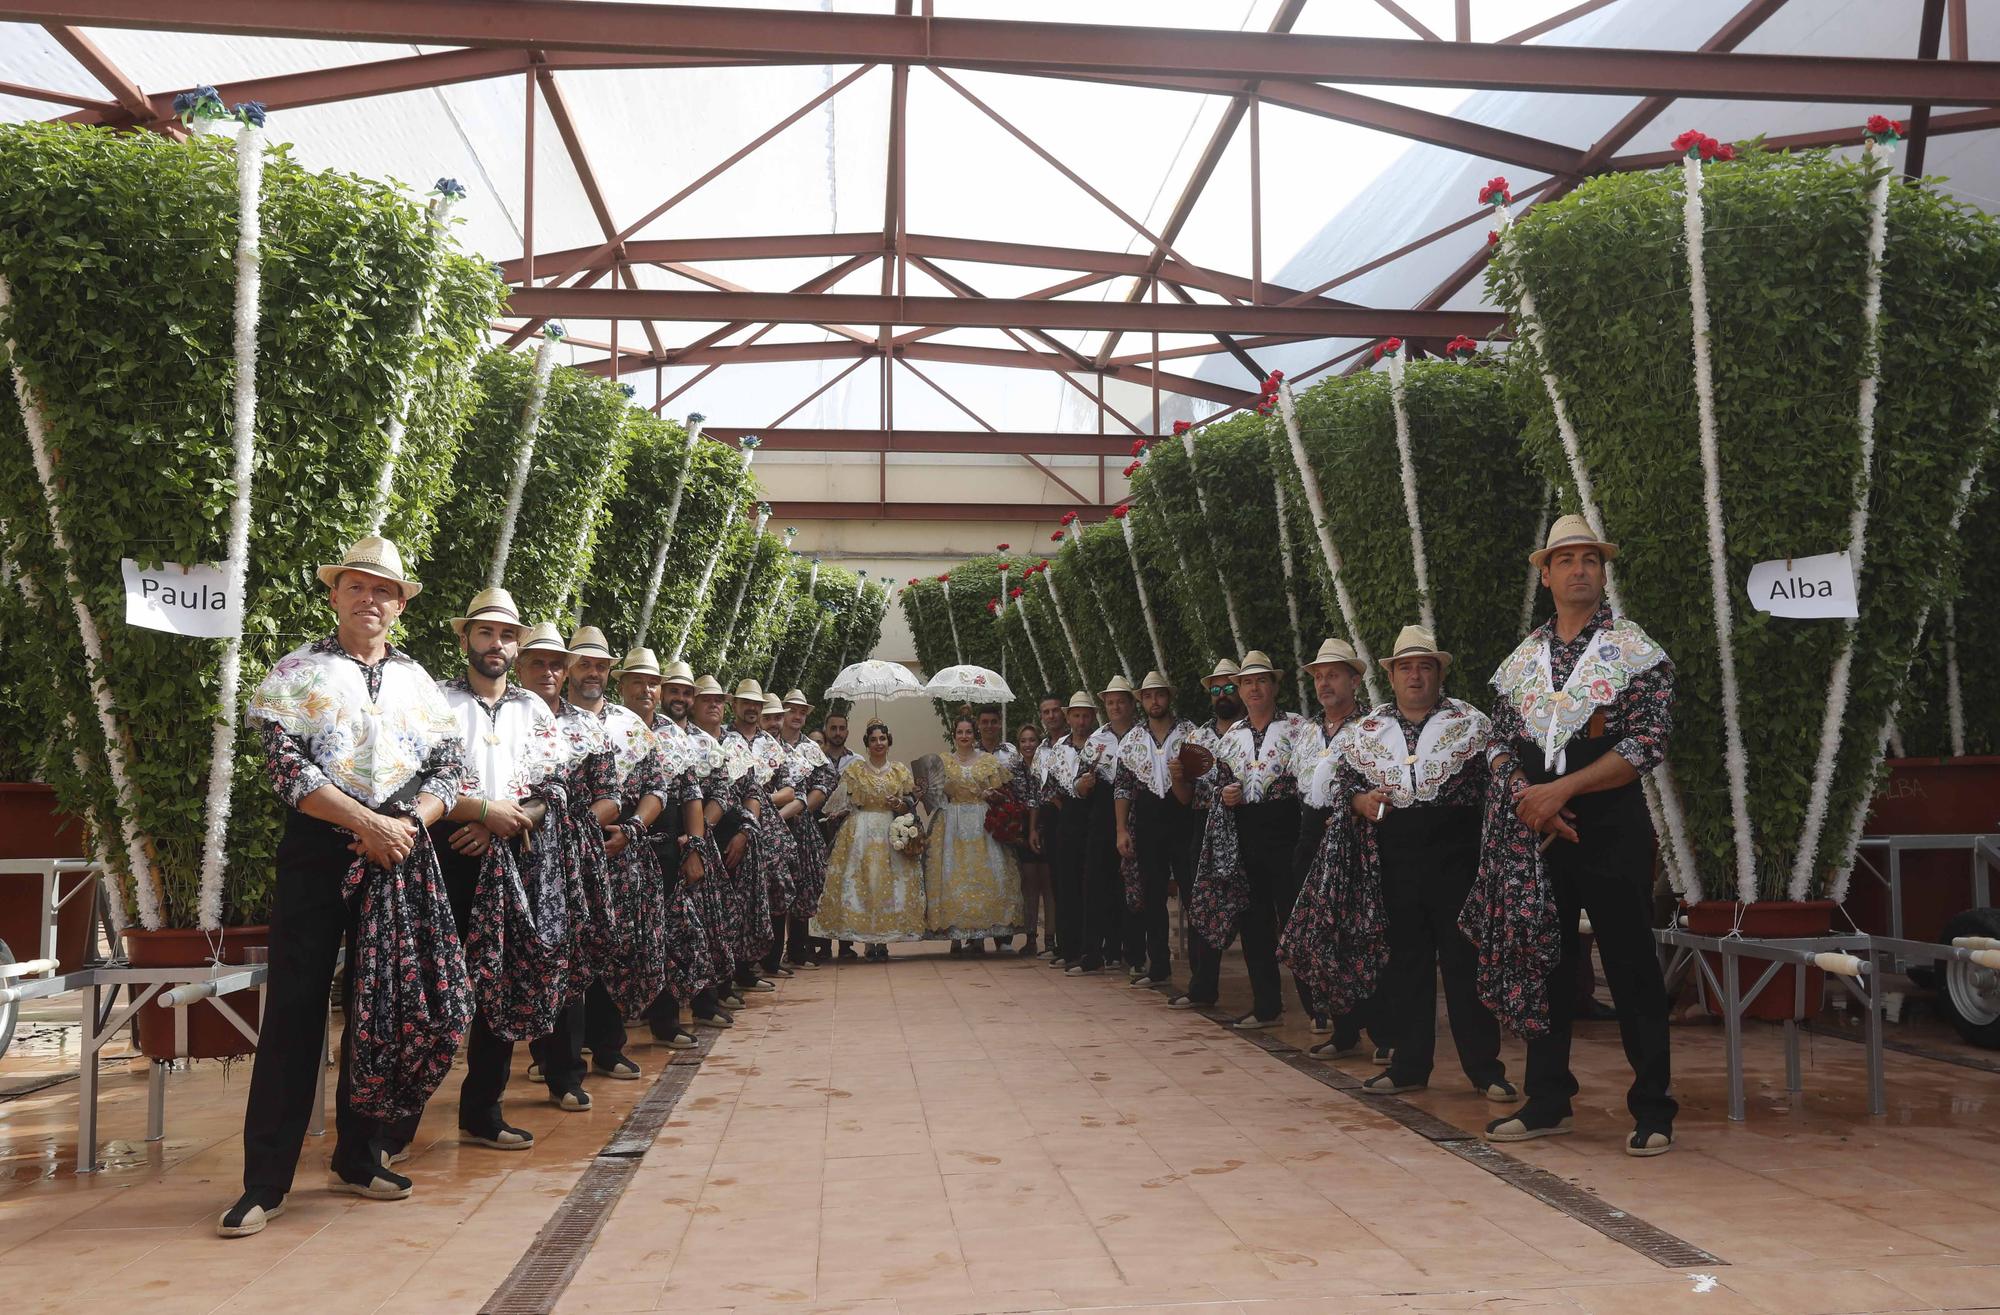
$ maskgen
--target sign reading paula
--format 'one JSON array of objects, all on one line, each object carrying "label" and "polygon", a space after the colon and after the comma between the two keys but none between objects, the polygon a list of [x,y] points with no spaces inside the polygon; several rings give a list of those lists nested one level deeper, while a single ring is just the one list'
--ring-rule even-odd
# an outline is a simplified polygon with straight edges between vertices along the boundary
[{"label": "sign reading paula", "polygon": [[120,561],[126,593],[126,624],[193,637],[228,638],[241,632],[241,600],[229,596],[225,568],[220,564],[183,565],[169,562],[156,567],[142,567],[130,558]]}]

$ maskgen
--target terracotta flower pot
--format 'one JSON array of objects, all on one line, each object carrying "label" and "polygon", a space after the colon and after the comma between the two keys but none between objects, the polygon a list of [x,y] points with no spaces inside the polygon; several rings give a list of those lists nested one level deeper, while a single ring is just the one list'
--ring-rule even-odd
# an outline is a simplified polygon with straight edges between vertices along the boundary
[{"label": "terracotta flower pot", "polygon": [[[1735,901],[1704,901],[1687,907],[1688,930],[1698,935],[1722,938],[1738,927],[1746,938],[1787,938],[1829,935],[1836,904],[1830,900],[1805,901],[1760,901],[1744,906]],[[1809,1016],[1817,1011],[1823,987],[1824,972],[1816,968],[1806,968],[1805,1014],[1795,1011],[1794,967],[1787,965],[1781,967],[1744,1012],[1747,1018],[1775,1021]],[[1763,960],[1746,958],[1739,960],[1740,987],[1746,993],[1770,964]],[[1722,978],[1721,955],[1710,953],[1704,955],[1719,982]],[[1724,1010],[1718,993],[1708,993],[1710,1012],[1720,1015]]]},{"label": "terracotta flower pot", "polygon": [[[83,855],[86,842],[82,826],[59,809],[50,786],[38,783],[0,783],[0,859],[76,858]],[[17,960],[39,957],[44,949],[40,942],[42,886],[39,876],[0,876],[0,940],[5,940]],[[80,893],[63,905],[58,918],[57,956],[64,970],[80,967],[88,947],[90,895]],[[79,873],[59,879],[59,893],[65,895],[90,880]]]},{"label": "terracotta flower pot", "polygon": [[[207,1000],[187,1007],[186,1050],[176,1050],[174,1010],[158,1005],[157,998],[146,1005],[137,1015],[137,1037],[140,1051],[152,1059],[236,1057],[252,1053],[256,1047]],[[128,930],[123,934],[132,967],[187,967],[208,964],[211,955],[210,934],[196,929],[165,929],[157,931]],[[264,947],[268,942],[268,925],[223,928],[220,954],[224,963],[247,963],[246,949]],[[259,993],[247,989],[224,997],[233,1010],[257,1029],[262,1027]]]}]

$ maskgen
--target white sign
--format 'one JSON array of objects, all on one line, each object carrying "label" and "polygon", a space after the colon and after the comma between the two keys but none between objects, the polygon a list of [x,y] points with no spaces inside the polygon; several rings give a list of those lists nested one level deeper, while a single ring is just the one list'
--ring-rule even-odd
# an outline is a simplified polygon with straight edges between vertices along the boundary
[{"label": "white sign", "polygon": [[130,558],[121,561],[125,590],[127,624],[193,637],[228,638],[241,632],[241,600],[228,597],[225,569],[221,564],[182,565],[168,562],[156,568],[143,568]]},{"label": "white sign", "polygon": [[1850,558],[1843,552],[1760,562],[1752,567],[1748,579],[1749,600],[1756,609],[1780,618],[1857,618],[1857,594]]}]

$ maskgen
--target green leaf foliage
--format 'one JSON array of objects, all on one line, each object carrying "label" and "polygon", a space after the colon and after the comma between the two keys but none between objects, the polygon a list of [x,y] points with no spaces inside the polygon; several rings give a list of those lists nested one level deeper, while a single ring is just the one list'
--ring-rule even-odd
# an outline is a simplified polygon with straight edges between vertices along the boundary
[{"label": "green leaf foliage", "polygon": [[[1522,603],[1529,579],[1525,555],[1539,545],[1546,494],[1543,481],[1520,456],[1520,420],[1508,400],[1504,372],[1488,359],[1466,364],[1418,360],[1405,365],[1405,402],[1438,644],[1455,655],[1446,680],[1447,692],[1485,709],[1492,705],[1491,675],[1520,638]],[[1400,628],[1420,620],[1420,602],[1396,441],[1389,374],[1382,370],[1327,379],[1296,396],[1300,436],[1320,488],[1360,639],[1376,659],[1387,655]],[[1346,631],[1282,425],[1271,435],[1287,479],[1295,556],[1305,558],[1334,634],[1355,641]]]},{"label": "green leaf foliage", "polygon": [[2000,609],[1991,604],[2000,597],[2000,498],[1992,488],[1994,440],[1990,434],[1985,487],[1975,489],[1960,532],[1964,553],[1954,578],[1948,578],[1939,593],[1958,600],[1949,615],[1942,605],[1934,607],[1928,619],[1909,688],[1896,714],[1905,753],[1917,757],[1945,757],[1954,755],[1947,687],[1947,656],[1958,680],[1964,755],[1989,756],[2000,754]]},{"label": "green leaf foliage", "polygon": [[[674,492],[691,467],[703,466],[698,456],[690,460],[686,431],[680,423],[630,408],[625,420],[627,458],[622,483],[608,501],[606,520],[599,532],[583,590],[582,622],[600,627],[620,655],[635,643],[638,622]],[[682,528],[698,517],[694,509],[705,493],[698,478],[684,496],[662,577],[662,591],[676,573],[686,571],[695,546]],[[657,603],[652,636],[658,638],[660,621]]]},{"label": "green leaf foliage", "polygon": [[[1863,163],[1753,151],[1706,172],[1707,257],[1720,467],[1755,867],[1762,897],[1782,899],[1799,849],[1832,668],[1850,629],[1839,621],[1775,619],[1750,607],[1744,584],[1754,562],[1842,550],[1847,544],[1852,484],[1861,459],[1856,398],[1871,359],[1863,322],[1870,171]],[[1681,174],[1679,169],[1599,177],[1522,218],[1489,271],[1491,294],[1518,314],[1525,290],[1536,300],[1546,360],[1516,344],[1521,399],[1533,415],[1525,442],[1545,475],[1568,488],[1569,470],[1536,368],[1554,371],[1611,537],[1623,550],[1614,568],[1626,610],[1664,644],[1678,666],[1672,761],[1700,883],[1713,898],[1733,898],[1735,864],[1693,373]],[[2000,224],[1928,186],[1894,182],[1890,192],[1874,478],[1853,672],[1829,810],[1812,844],[1815,894],[1846,858],[1848,838],[1877,778],[1881,728],[1905,686],[1920,614],[1940,602],[1948,569],[1961,550],[1949,514],[1991,410],[2000,362]]]},{"label": "green leaf foliage", "polygon": [[[104,638],[103,668],[130,766],[135,822],[151,850],[168,926],[194,925],[221,643],[124,626],[120,562],[220,562],[234,494],[230,435],[237,227],[234,142],[29,124],[0,127],[0,267],[14,298],[0,325],[29,393],[44,407],[62,517],[85,604]],[[422,207],[390,185],[304,169],[277,147],[268,148],[261,211],[263,253],[256,444],[242,664],[246,686],[286,651],[331,628],[325,592],[313,572],[368,529],[388,421],[410,388],[417,397],[395,478],[390,531],[421,551],[469,402],[466,368],[500,299],[497,276],[431,227]],[[22,423],[21,399],[11,387],[0,410],[0,507],[6,554],[28,591],[9,585],[0,612],[17,688],[40,710],[41,766],[66,808],[91,818],[98,848],[130,879],[71,598]],[[224,921],[246,923],[266,915],[280,811],[264,779],[254,736],[240,735],[228,844]],[[417,327],[419,291],[433,281],[440,287],[428,325]]]}]

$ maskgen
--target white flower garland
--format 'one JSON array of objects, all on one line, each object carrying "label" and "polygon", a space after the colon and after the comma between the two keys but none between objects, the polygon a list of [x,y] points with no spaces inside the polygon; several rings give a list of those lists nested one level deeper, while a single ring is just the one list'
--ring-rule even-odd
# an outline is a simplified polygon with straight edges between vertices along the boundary
[{"label": "white flower garland", "polygon": [[1232,639],[1239,655],[1247,651],[1233,593],[1222,565],[1222,552],[1209,533],[1209,514],[1204,485],[1201,481],[1193,431],[1189,428],[1180,435],[1189,466],[1190,479],[1194,486],[1203,523],[1204,535],[1209,537],[1211,550],[1215,552],[1215,564],[1217,579],[1223,598]]},{"label": "white flower garland", "polygon": [[671,495],[665,524],[656,553],[639,617],[634,646],[644,646],[664,576],[664,568],[676,525],[696,446],[702,434],[702,422],[696,420],[688,429],[684,451],[684,458]]},{"label": "white flower garland", "polygon": [[[375,504],[370,520],[370,533],[380,535],[387,518],[396,467],[410,416],[416,405],[415,356],[413,352],[408,375],[403,382],[399,405],[394,406],[385,425],[386,450],[377,481]],[[410,329],[411,339],[420,339],[430,322],[445,270],[443,234],[460,193],[447,190],[433,197],[427,207],[428,222],[437,238],[432,260],[428,264],[424,283],[419,289]]]},{"label": "white flower garland", "polygon": [[[1182,539],[1169,530],[1165,536],[1172,542],[1179,566],[1179,572],[1175,579],[1185,597],[1196,626],[1206,640],[1209,624],[1201,607],[1200,591],[1197,587]],[[1156,508],[1165,524],[1171,527],[1173,518],[1167,514],[1163,495],[1155,488],[1153,492],[1156,500],[1160,505]]]},{"label": "white flower garland", "polygon": [[1425,628],[1435,633],[1435,620],[1419,503],[1405,390],[1405,365],[1402,350],[1389,354],[1390,392],[1403,495],[1410,536],[1413,567],[1418,595],[1420,617]]},{"label": "white flower garland", "polygon": [[1364,663],[1364,680],[1371,706],[1383,702],[1383,695],[1376,675],[1377,665],[1355,620],[1353,605],[1342,575],[1342,559],[1331,533],[1319,484],[1304,447],[1296,413],[1295,399],[1289,381],[1282,381],[1278,389],[1279,409],[1296,469],[1299,475],[1343,624],[1359,659]]},{"label": "white flower garland", "polygon": [[720,644],[714,662],[718,667],[726,663],[735,627],[751,576],[754,572],[761,538],[771,514],[768,506],[760,505],[753,530],[751,552],[728,611],[725,624],[720,633]]},{"label": "white flower garland", "polygon": [[954,662],[960,664],[964,662],[961,642],[955,621],[955,616],[951,600],[949,580],[947,576],[940,579],[944,602],[944,606],[952,638]]},{"label": "white flower garland", "polygon": [[[261,287],[261,185],[263,174],[262,132],[254,123],[244,122],[236,142],[239,231],[236,258],[234,406],[231,425],[234,487],[224,568],[227,594],[247,607],[246,590],[249,526],[255,447],[257,341]],[[235,765],[242,644],[240,624],[237,633],[225,640],[218,671],[219,716],[214,726],[206,807],[206,824],[198,890],[198,928],[213,931],[221,928],[226,835]]]},{"label": "white flower garland", "polygon": [[1285,490],[1280,478],[1273,481],[1275,498],[1282,574],[1293,644],[1294,669],[1301,709],[1309,711],[1311,706],[1308,696],[1308,680],[1304,669],[1305,659],[1304,644],[1300,626]]},{"label": "white flower garland", "polygon": [[[1532,627],[1540,575],[1539,568],[1530,560],[1517,634],[1524,637]],[[1555,512],[1556,490],[1551,481],[1545,484],[1544,508],[1530,550],[1538,550],[1545,543]]]},{"label": "white flower garland", "polygon": [[1947,718],[1951,751],[1954,757],[1965,757],[1964,715],[1955,634],[1955,604],[1946,602],[1944,617],[1944,634]]},{"label": "white flower garland", "polygon": [[487,587],[499,587],[502,583],[531,467],[537,431],[555,361],[554,352],[556,338],[546,333],[537,351],[530,394],[522,413],[519,425],[519,446],[506,504],[487,581]]},{"label": "white flower garland", "polygon": [[[1122,673],[1130,680],[1135,678],[1132,665],[1122,646],[1118,630],[1113,624],[1097,582],[1084,571],[1083,576],[1100,619],[1104,625],[1114,653]],[[1072,520],[1068,527],[1070,538],[1074,544],[1080,569],[1084,550],[1080,520]]]},{"label": "white flower garland", "polygon": [[[670,660],[681,660],[694,623],[700,612],[738,510],[737,495],[733,494],[725,512],[725,519],[717,534],[699,580],[696,592],[677,638]],[[756,448],[747,446],[742,448],[742,472],[747,476]]]},{"label": "white flower garland", "polygon": [[[1873,800],[1872,792],[1864,791],[1857,800],[1849,825],[1847,838],[1827,895],[1837,903],[1843,903],[1851,880],[1855,856]],[[1987,457],[1983,449],[1975,449],[1971,454],[1957,494],[1950,522],[1951,532],[1955,537],[1969,505],[1977,474]],[[1877,742],[1874,761],[1879,764],[1895,726],[1900,703],[1899,698],[1891,707],[1884,720]],[[1930,613],[1927,605],[1920,613],[1912,630],[1913,638],[1910,653],[1904,664],[1905,674],[1913,660]],[[2000,420],[2000,407],[1989,415],[1984,432],[1990,432],[1995,422]]]},{"label": "white flower garland", "polygon": [[[772,658],[765,683],[767,688],[775,682],[779,656],[779,647],[783,634],[789,627],[798,607],[798,596],[794,594],[788,597],[785,608],[774,635]],[[821,564],[816,557],[811,563],[805,597],[809,600],[815,599],[816,584]]]},{"label": "white flower garland", "polygon": [[[1578,493],[1580,512],[1594,535],[1605,537],[1604,523],[1595,499],[1594,488],[1549,355],[1544,344],[1532,293],[1523,274],[1518,277],[1519,313],[1516,317],[1518,333],[1534,356],[1564,450],[1571,479]],[[1668,871],[1680,873],[1683,889],[1694,899],[1701,895],[1699,876],[1668,762],[1664,760],[1642,782],[1656,831],[1665,830],[1672,855]],[[1606,600],[1615,616],[1625,615],[1611,562],[1605,564]],[[1494,204],[1500,242],[1504,243],[1511,234],[1513,220],[1506,200],[1497,198]]]},{"label": "white flower garland", "polygon": [[815,620],[813,629],[809,633],[808,642],[804,651],[797,680],[802,684],[810,670],[810,662],[827,615],[826,609],[821,607]]},{"label": "white flower garland", "polygon": [[1086,686],[1092,683],[1060,600],[1053,572],[1045,570],[1042,574],[1048,585],[1052,606],[1072,656],[1079,677]]},{"label": "white flower garland", "polygon": [[[854,599],[857,607],[865,595],[867,583],[865,571],[859,573]],[[848,655],[847,651],[843,648],[836,666],[836,674],[847,666],[846,659]]]},{"label": "white flower garland", "polygon": [[1026,605],[1025,585],[1022,604],[1019,608],[1022,628],[1036,662],[1037,669],[1041,680],[1041,687],[1044,692],[1053,692],[1046,665],[1030,623],[1030,613]]},{"label": "white flower garland", "polygon": [[1686,251],[1689,262],[1693,352],[1712,602],[1716,628],[1725,739],[1724,760],[1729,781],[1739,901],[1747,905],[1757,898],[1757,875],[1748,805],[1747,761],[1741,733],[1741,700],[1733,647],[1733,610],[1729,591],[1724,509],[1721,498],[1717,426],[1711,356],[1711,333],[1705,270],[1702,160],[1691,153],[1682,159],[1685,183],[1684,224]]},{"label": "white flower garland", "polygon": [[[1882,171],[1871,189],[1866,288],[1863,313],[1867,367],[1860,382],[1857,429],[1862,457],[1852,485],[1848,552],[1858,595],[1863,572],[1872,487],[1875,417],[1881,369],[1880,323],[1887,210],[1891,173],[1885,156],[1893,150],[1870,138],[1863,147],[1863,164]],[[1822,725],[1819,751],[1788,891],[1791,901],[1805,900],[1820,845],[1846,710],[1859,617],[1847,619],[1844,644],[1832,672]]]},{"label": "white flower garland", "polygon": [[[136,819],[136,796],[127,770],[126,753],[130,740],[118,722],[116,708],[103,675],[105,661],[100,632],[88,608],[59,510],[44,410],[22,370],[19,344],[9,337],[7,350],[19,407],[48,514],[51,541],[61,565],[86,657],[95,710],[105,745],[106,761],[113,782],[119,825],[134,886],[134,901],[143,928],[157,931],[164,926],[157,878],[151,863],[151,840],[139,830]],[[0,276],[0,316],[11,306],[11,284]]]},{"label": "white flower garland", "polygon": [[582,508],[577,514],[578,524],[577,536],[567,561],[567,568],[570,578],[562,593],[563,602],[557,609],[557,615],[569,617],[572,628],[582,624],[583,590],[588,574],[589,555],[599,519],[603,512],[603,500],[623,440],[605,445],[605,463]]},{"label": "white flower garland", "polygon": [[1156,669],[1164,675],[1170,671],[1137,554],[1131,518],[1136,509],[1128,507],[1126,516],[1119,518],[1120,525],[1156,664]]}]

